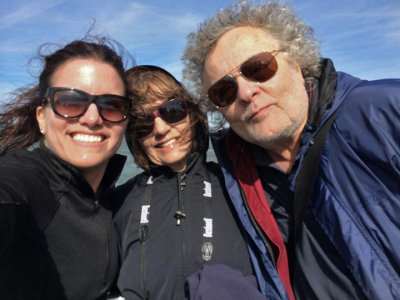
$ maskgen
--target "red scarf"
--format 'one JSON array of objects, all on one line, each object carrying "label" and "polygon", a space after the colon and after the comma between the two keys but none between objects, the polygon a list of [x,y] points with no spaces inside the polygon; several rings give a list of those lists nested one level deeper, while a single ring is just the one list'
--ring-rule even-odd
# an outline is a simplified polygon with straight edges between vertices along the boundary
[{"label": "red scarf", "polygon": [[245,201],[247,201],[249,207],[257,223],[273,244],[278,274],[285,288],[290,300],[294,300],[295,298],[291,287],[286,248],[279,229],[270,208],[265,195],[257,170],[250,154],[250,150],[246,142],[231,131],[226,138],[225,145],[228,155],[233,164],[233,171],[246,197]]}]

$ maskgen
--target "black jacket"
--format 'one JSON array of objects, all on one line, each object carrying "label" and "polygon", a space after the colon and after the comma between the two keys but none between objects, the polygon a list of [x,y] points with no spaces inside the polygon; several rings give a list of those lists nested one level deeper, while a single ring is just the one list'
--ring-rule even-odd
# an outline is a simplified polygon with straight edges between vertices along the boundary
[{"label": "black jacket", "polygon": [[[41,148],[32,151],[20,150],[6,156],[0,157],[0,291],[1,299],[74,299],[103,299],[118,274],[118,244],[112,222],[112,213],[109,202],[110,198],[104,195],[97,199],[90,186],[75,168],[61,160],[41,144]],[[100,187],[104,192],[113,186],[122,169],[125,158],[118,155],[111,159]]]},{"label": "black jacket", "polygon": [[[115,219],[120,238],[122,264],[118,282],[118,286],[126,300],[141,299],[146,292],[148,299],[185,299],[185,284],[187,276],[199,270],[206,264],[225,264],[240,271],[246,276],[253,273],[246,245],[227,195],[224,189],[221,175],[218,165],[211,162],[205,164],[205,155],[195,154],[191,159],[185,171],[176,174],[166,167],[159,167],[151,170],[151,177],[143,172],[122,186],[118,187],[118,191],[115,195],[125,200]],[[206,226],[203,217],[212,217],[212,225],[213,231],[211,239],[202,237]],[[211,261],[203,261],[202,245],[209,241],[212,245]],[[207,172],[211,183],[211,200],[209,203],[203,195],[210,192],[204,181],[207,181]],[[179,215],[177,211],[181,211],[180,225],[177,225]],[[141,223],[141,219],[148,219],[148,223]],[[210,254],[205,251],[205,255]]]}]

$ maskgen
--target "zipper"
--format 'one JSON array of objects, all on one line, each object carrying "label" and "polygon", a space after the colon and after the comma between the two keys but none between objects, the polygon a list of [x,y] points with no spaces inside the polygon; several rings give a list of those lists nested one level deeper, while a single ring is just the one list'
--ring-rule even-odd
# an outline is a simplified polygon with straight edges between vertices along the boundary
[{"label": "zipper", "polygon": [[185,227],[182,221],[186,218],[186,214],[184,212],[184,204],[183,193],[186,185],[186,181],[185,181],[187,176],[186,173],[181,174],[180,172],[178,175],[178,209],[175,214],[176,222],[176,226],[181,228],[176,228],[179,232],[181,241],[181,247],[182,253],[181,257],[182,269],[182,274],[186,274],[186,268],[185,263],[186,259],[186,255],[185,232]]},{"label": "zipper", "polygon": [[140,230],[140,249],[141,253],[140,266],[141,282],[142,294],[142,298],[143,300],[147,300],[149,297],[149,293],[146,288],[145,279],[145,246],[147,238],[148,232],[148,226],[146,225],[141,225]]},{"label": "zipper", "polygon": [[184,189],[186,185],[185,178],[186,180],[186,173],[182,174],[179,174],[178,177],[178,209],[175,213],[176,223],[177,227],[181,225],[181,220],[185,219],[186,218],[186,214],[184,212],[184,206],[182,198],[182,194]]},{"label": "zipper", "polygon": [[98,227],[101,228],[103,235],[103,239],[104,245],[103,250],[105,251],[104,255],[106,264],[105,263],[105,267],[103,275],[103,279],[102,288],[104,288],[107,284],[108,278],[107,280],[110,271],[111,265],[111,257],[110,250],[108,246],[110,242],[110,238],[109,233],[101,218],[98,213],[99,213],[100,208],[99,199],[95,198],[93,202],[95,211],[94,209],[93,219]]}]

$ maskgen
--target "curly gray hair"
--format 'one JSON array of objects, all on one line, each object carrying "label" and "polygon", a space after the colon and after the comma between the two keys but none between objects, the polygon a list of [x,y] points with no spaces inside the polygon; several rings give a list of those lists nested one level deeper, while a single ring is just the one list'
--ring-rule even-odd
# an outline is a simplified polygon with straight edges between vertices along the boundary
[{"label": "curly gray hair", "polygon": [[205,59],[219,38],[226,32],[236,27],[249,26],[263,29],[273,36],[280,44],[280,48],[285,52],[287,57],[291,62],[300,66],[304,78],[319,77],[320,73],[320,64],[319,43],[314,36],[314,32],[312,28],[305,24],[303,20],[297,18],[293,9],[289,6],[280,4],[273,2],[257,5],[245,0],[232,5],[225,9],[221,10],[213,17],[203,22],[196,33],[189,34],[187,38],[188,43],[182,59],[184,64],[183,76],[185,85],[200,99],[203,98],[208,100],[202,102],[202,109],[209,111],[215,110],[215,108],[205,96],[202,91],[201,82]]}]

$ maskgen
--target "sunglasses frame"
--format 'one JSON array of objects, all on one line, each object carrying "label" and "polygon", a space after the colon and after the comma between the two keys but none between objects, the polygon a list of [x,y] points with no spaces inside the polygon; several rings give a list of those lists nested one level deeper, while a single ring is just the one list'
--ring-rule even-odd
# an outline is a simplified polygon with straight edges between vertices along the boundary
[{"label": "sunglasses frame", "polygon": [[[166,101],[162,104],[156,107],[151,114],[147,115],[146,118],[151,116],[152,117],[152,121],[151,126],[147,126],[153,128],[146,134],[140,134],[138,137],[139,139],[144,138],[151,134],[154,129],[154,125],[155,125],[154,121],[156,117],[160,117],[163,121],[171,125],[175,124],[180,122],[186,118],[188,114],[188,109],[186,101],[182,98],[171,98]],[[173,101],[176,101],[179,100],[182,106],[185,110],[185,116],[181,119],[175,122],[169,122],[169,121],[164,119],[164,118],[160,112],[160,109],[165,105]]]},{"label": "sunglasses frame", "polygon": [[[43,106],[48,98],[52,109],[55,114],[62,117],[67,119],[78,118],[84,115],[91,104],[94,103],[96,106],[99,114],[103,120],[108,122],[115,123],[120,123],[126,120],[130,114],[131,108],[131,100],[127,97],[122,96],[118,95],[110,94],[92,95],[84,91],[75,88],[57,87],[48,87],[47,89],[41,105]],[[85,107],[81,113],[73,116],[61,114],[61,113],[57,111],[55,102],[54,97],[55,93],[61,91],[72,91],[84,96],[88,99]],[[111,96],[123,100],[127,103],[126,107],[126,111],[121,120],[115,121],[109,120],[105,118],[102,112],[103,108],[99,105],[98,100],[104,97],[108,97]]]},{"label": "sunglasses frame", "polygon": [[[275,56],[283,50],[264,50],[250,57],[230,71],[224,76],[211,85],[208,90],[207,94],[207,98],[218,108],[225,107],[231,105],[236,99],[236,97],[229,101],[223,105],[218,105],[210,96],[210,90],[215,86],[220,83],[224,80],[228,80],[232,82],[235,94],[236,96],[238,91],[238,87],[236,77],[243,76],[247,80],[254,82],[265,82],[272,78],[276,73],[278,69],[278,64],[277,63],[277,68],[273,75],[262,81],[257,81],[250,78],[244,75],[241,69],[246,63],[258,56],[262,54],[267,53],[271,54],[271,58],[266,66],[269,66],[274,59],[276,62]],[[239,71],[237,75],[232,75],[232,73],[237,73],[235,72]]]}]

